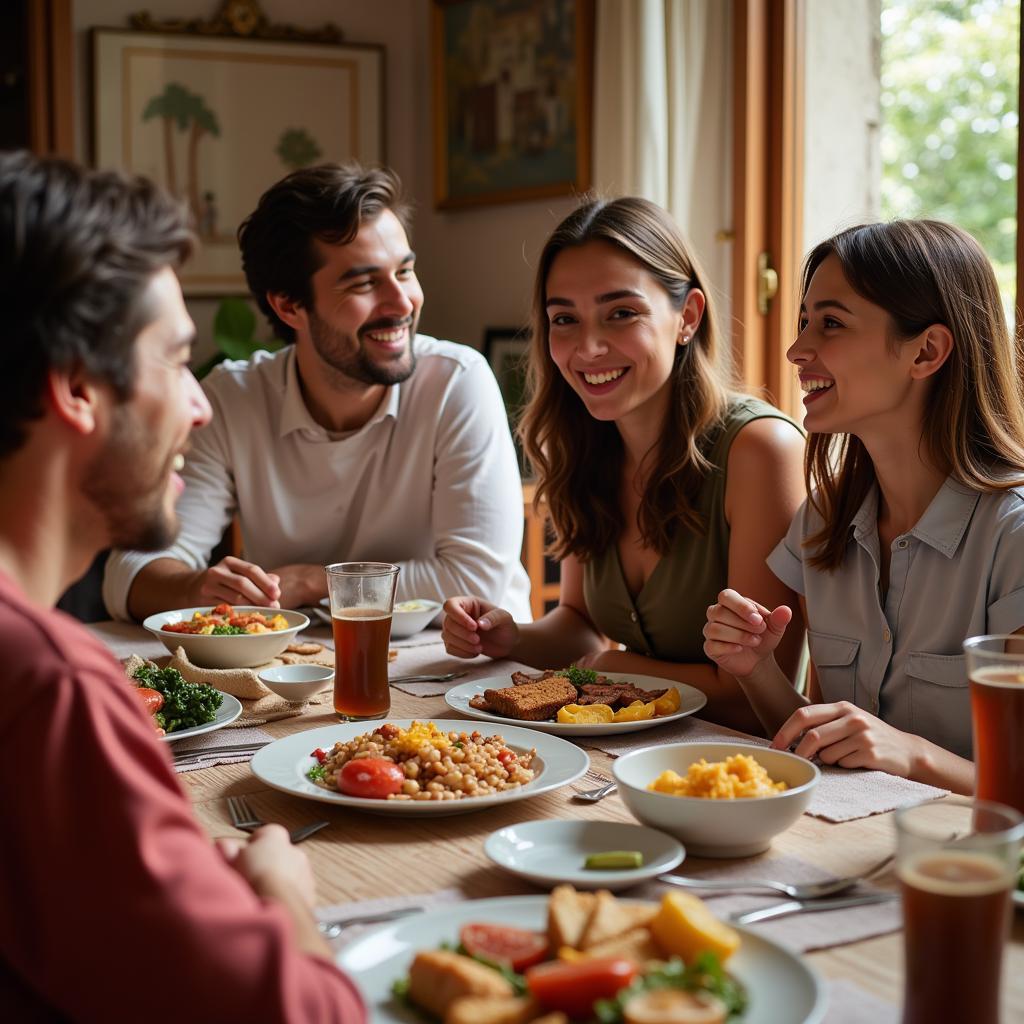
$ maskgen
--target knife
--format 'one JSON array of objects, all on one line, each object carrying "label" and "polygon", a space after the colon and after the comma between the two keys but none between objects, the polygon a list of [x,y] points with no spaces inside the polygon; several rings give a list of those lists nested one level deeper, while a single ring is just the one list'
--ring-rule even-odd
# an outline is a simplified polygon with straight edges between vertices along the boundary
[{"label": "knife", "polygon": [[810,900],[791,900],[778,903],[759,909],[730,915],[730,920],[738,924],[748,924],[804,912],[816,912],[889,902],[897,898],[897,894],[889,891],[869,894]]},{"label": "knife", "polygon": [[331,921],[318,921],[318,930],[328,939],[334,939],[350,926],[382,923],[424,911],[423,906],[410,906],[405,908]]},{"label": "knife", "polygon": [[265,742],[237,744],[197,750],[183,751],[173,755],[174,764],[179,764],[185,761],[194,760],[201,760],[205,758],[226,753],[241,753],[254,752],[269,744]]}]

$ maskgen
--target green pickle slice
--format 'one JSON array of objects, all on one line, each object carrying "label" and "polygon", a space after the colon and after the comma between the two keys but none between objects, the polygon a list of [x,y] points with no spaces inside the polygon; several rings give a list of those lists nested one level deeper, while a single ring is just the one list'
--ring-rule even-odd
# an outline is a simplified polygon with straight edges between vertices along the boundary
[{"label": "green pickle slice", "polygon": [[643,867],[644,859],[641,851],[606,851],[593,854],[587,856],[584,865],[585,869],[598,870],[625,870]]}]

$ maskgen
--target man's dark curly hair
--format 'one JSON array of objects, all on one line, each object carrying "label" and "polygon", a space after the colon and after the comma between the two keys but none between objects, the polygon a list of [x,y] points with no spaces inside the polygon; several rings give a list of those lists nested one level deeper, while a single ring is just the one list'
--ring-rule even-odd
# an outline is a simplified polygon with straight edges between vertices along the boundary
[{"label": "man's dark curly hair", "polygon": [[111,172],[90,171],[61,159],[39,158],[24,151],[0,152],[0,304],[5,318],[0,344],[7,353],[0,379],[0,458],[18,449],[25,441],[28,422],[43,417],[46,378],[49,371],[81,369],[94,378],[108,383],[120,401],[131,397],[134,374],[134,340],[149,318],[140,299],[152,276],[167,266],[178,267],[192,251],[193,241],[185,207],[151,182]]},{"label": "man's dark curly hair", "polygon": [[408,233],[411,210],[403,198],[400,180],[391,170],[383,168],[366,169],[356,163],[319,165],[294,171],[263,194],[255,211],[240,225],[238,235],[243,267],[250,290],[277,337],[286,342],[294,341],[294,330],[278,318],[267,299],[267,292],[284,295],[306,309],[313,306],[311,278],[323,263],[313,244],[314,239],[339,246],[352,242],[363,223],[372,221],[385,210],[391,210]]}]

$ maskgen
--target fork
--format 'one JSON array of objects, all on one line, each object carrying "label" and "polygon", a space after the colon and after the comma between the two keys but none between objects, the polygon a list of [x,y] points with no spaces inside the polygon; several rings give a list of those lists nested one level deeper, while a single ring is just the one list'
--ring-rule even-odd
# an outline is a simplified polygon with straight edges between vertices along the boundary
[{"label": "fork", "polygon": [[453,680],[466,674],[465,671],[455,671],[445,674],[431,674],[411,675],[395,677],[389,680],[389,684],[404,683],[427,682],[445,682]]},{"label": "fork", "polygon": [[[252,832],[266,824],[253,811],[245,797],[229,797],[227,799],[229,813],[234,827],[244,831]],[[327,820],[300,827],[290,832],[290,838],[292,845],[303,841],[330,824]]]},{"label": "fork", "polygon": [[582,778],[586,780],[600,783],[597,788],[580,791],[574,791],[573,798],[584,802],[595,803],[612,793],[618,788],[614,780],[611,780],[597,772],[589,769]]},{"label": "fork", "polygon": [[778,892],[797,900],[810,900],[841,893],[874,876],[889,864],[894,858],[895,854],[891,853],[882,860],[858,875],[810,883],[792,884],[771,880],[756,880],[749,882],[726,880],[698,879],[668,874],[658,875],[658,881],[686,888],[709,889],[727,889],[731,891],[757,891],[766,890]]}]

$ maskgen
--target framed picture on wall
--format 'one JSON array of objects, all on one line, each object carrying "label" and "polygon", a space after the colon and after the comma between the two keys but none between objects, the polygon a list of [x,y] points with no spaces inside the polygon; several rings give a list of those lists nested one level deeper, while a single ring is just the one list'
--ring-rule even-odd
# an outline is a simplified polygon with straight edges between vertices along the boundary
[{"label": "framed picture on wall", "polygon": [[[526,360],[529,342],[528,331],[524,328],[502,327],[485,328],[483,353],[489,363],[497,381],[505,406],[510,428],[514,430],[525,404],[526,392]],[[521,471],[525,470],[525,460],[518,438],[513,434]]]},{"label": "framed picture on wall", "polygon": [[184,292],[193,295],[246,292],[235,231],[268,187],[291,171],[315,163],[356,159],[368,165],[383,162],[383,48],[375,45],[331,44],[208,37],[199,35],[97,29],[92,33],[95,164],[146,175],[189,203],[202,245],[180,274]]},{"label": "framed picture on wall", "polygon": [[433,0],[433,45],[435,133],[435,194],[439,209],[528,199],[587,190],[590,182],[594,0]]}]

